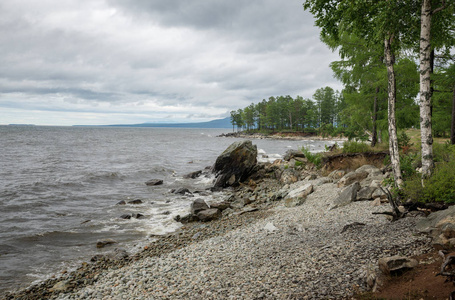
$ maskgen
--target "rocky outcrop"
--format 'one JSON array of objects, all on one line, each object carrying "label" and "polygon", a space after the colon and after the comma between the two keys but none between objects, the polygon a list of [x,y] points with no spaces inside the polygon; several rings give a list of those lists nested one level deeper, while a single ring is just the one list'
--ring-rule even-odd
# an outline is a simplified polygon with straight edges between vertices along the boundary
[{"label": "rocky outcrop", "polygon": [[360,188],[360,186],[359,182],[355,182],[349,186],[344,189],[340,194],[334,201],[334,205],[330,208],[333,209],[347,205],[356,199],[357,193]]},{"label": "rocky outcrop", "polygon": [[248,141],[239,141],[232,144],[217,158],[212,170],[216,175],[215,187],[220,187],[222,188],[232,186],[236,186],[241,182],[247,179],[251,174],[257,163],[257,149],[256,145],[253,145],[251,141],[247,140]]},{"label": "rocky outcrop", "polygon": [[445,249],[447,250],[451,250],[455,249],[455,206],[452,206],[447,209],[431,213],[427,218],[419,220],[416,225],[417,229],[422,232],[430,234],[432,238],[432,242],[434,247],[439,250]]}]

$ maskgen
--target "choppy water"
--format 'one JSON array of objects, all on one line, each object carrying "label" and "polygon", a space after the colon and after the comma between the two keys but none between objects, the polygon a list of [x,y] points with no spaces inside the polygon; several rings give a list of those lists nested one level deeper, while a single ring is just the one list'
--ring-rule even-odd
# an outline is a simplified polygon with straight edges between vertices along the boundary
[{"label": "choppy water", "polygon": [[[210,178],[191,180],[183,179],[183,175],[212,165],[218,155],[236,139],[215,137],[228,130],[214,129],[128,128],[100,127],[38,127],[0,126],[0,295],[7,290],[26,286],[35,281],[44,279],[51,274],[74,266],[105,250],[96,249],[96,241],[103,238],[111,238],[119,242],[118,246],[135,252],[149,239],[150,234],[160,234],[177,229],[181,225],[173,220],[174,216],[188,211],[191,199],[169,193],[172,188],[186,187],[191,190],[204,189],[212,185]],[[284,154],[288,149],[309,146],[314,150],[324,150],[323,142],[256,140],[252,142],[268,154]],[[123,220],[120,215],[140,212],[146,218]],[[163,179],[164,185],[151,187],[145,185],[146,181],[154,178]],[[143,205],[115,205],[122,200],[128,201],[141,198]]]}]

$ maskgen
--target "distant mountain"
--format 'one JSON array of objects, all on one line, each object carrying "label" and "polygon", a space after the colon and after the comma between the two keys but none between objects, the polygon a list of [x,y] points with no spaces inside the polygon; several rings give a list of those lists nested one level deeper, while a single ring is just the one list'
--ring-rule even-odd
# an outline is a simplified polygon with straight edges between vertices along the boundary
[{"label": "distant mountain", "polygon": [[230,121],[230,117],[225,117],[227,118],[214,120],[206,122],[192,123],[144,123],[140,124],[118,125],[110,125],[108,126],[123,127],[156,127],[179,128],[232,128],[232,125]]}]

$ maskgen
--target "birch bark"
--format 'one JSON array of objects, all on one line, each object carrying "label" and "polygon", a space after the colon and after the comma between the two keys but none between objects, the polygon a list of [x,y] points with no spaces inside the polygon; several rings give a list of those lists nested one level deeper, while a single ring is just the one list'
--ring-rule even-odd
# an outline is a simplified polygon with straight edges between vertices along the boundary
[{"label": "birch bark", "polygon": [[400,161],[398,145],[397,134],[396,119],[395,115],[396,97],[396,81],[394,69],[394,56],[391,47],[391,43],[393,39],[393,36],[390,36],[384,40],[385,51],[384,49],[388,78],[388,120],[389,142],[389,149],[392,167],[395,183],[398,188],[401,188],[403,182],[400,165]]},{"label": "birch bark", "polygon": [[434,168],[433,153],[433,146],[431,111],[431,53],[430,35],[431,31],[431,0],[422,0],[421,17],[420,50],[420,118],[422,158],[422,179],[430,177]]}]

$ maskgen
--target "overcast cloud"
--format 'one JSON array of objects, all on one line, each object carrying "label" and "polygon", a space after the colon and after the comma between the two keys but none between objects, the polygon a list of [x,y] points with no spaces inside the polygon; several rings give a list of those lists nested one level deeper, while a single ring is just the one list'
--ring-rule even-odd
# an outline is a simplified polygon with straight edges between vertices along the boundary
[{"label": "overcast cloud", "polygon": [[0,124],[29,123],[41,125],[108,124],[155,122],[197,122],[226,117],[231,110],[241,108],[272,96],[285,95],[311,97],[317,88],[328,86],[339,89],[340,85],[333,77],[328,63],[338,59],[319,39],[319,29],[313,26],[314,21],[311,15],[303,10],[301,0],[273,0],[86,0],[1,0],[0,8]]}]

